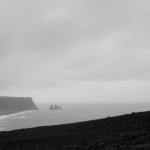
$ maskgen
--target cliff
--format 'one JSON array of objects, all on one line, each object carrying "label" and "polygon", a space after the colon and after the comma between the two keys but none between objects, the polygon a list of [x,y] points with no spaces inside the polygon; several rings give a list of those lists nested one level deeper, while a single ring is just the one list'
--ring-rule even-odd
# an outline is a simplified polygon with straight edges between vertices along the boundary
[{"label": "cliff", "polygon": [[0,115],[5,115],[19,112],[23,111],[32,110],[38,110],[38,109],[34,103],[31,97],[10,97],[0,96]]}]

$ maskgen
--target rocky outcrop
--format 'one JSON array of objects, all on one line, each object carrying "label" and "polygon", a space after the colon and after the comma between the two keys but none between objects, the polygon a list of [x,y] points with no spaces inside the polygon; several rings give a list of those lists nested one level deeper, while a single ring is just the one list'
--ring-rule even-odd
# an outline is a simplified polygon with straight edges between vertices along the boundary
[{"label": "rocky outcrop", "polygon": [[15,113],[23,111],[32,110],[38,110],[37,106],[34,103],[31,97],[12,97],[0,96],[0,115],[3,115]]}]

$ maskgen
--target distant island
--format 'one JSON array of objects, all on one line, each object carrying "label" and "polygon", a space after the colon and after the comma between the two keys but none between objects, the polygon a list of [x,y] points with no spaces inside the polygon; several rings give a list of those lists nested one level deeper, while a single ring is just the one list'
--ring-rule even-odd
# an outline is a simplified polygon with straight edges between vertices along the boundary
[{"label": "distant island", "polygon": [[4,96],[0,96],[0,116],[2,115],[6,115],[20,112],[24,111],[33,110],[38,110],[37,106],[36,106],[31,97],[12,97]]},{"label": "distant island", "polygon": [[133,113],[120,116],[106,118],[89,121],[82,122],[62,125],[48,126],[33,128],[17,130],[5,132],[0,132],[0,149],[5,150],[63,150],[150,150],[150,111],[146,112]]},{"label": "distant island", "polygon": [[57,105],[55,104],[56,105],[51,105],[49,109],[50,110],[61,110],[62,109],[61,105]]}]

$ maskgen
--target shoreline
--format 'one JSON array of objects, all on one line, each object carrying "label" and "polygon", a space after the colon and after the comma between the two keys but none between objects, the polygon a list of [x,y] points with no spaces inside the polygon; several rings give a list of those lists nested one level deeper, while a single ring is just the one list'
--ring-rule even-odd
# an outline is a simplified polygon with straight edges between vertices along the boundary
[{"label": "shoreline", "polygon": [[7,119],[8,117],[12,117],[18,115],[24,114],[29,112],[36,111],[34,110],[25,110],[27,111],[16,112],[12,113],[8,113],[3,115],[0,114],[0,120]]},{"label": "shoreline", "polygon": [[22,150],[33,149],[39,150],[44,149],[52,149],[56,150],[65,149],[79,150],[84,149],[88,150],[95,149],[100,149],[104,150],[109,149],[120,149],[124,150],[127,149],[134,150],[138,148],[144,150],[150,149],[150,111],[145,111],[143,112],[139,112],[112,117],[110,117],[99,119],[88,121],[74,123],[58,125],[48,126],[44,126],[31,128],[0,132],[0,146],[3,150],[22,149]]}]

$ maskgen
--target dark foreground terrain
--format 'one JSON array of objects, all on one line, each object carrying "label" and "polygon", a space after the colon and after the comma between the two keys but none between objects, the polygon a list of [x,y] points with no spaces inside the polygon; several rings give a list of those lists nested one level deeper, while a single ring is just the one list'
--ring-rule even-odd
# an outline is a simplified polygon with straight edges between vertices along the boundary
[{"label": "dark foreground terrain", "polygon": [[4,132],[0,132],[0,150],[150,150],[150,111],[144,112],[135,113],[114,117],[110,117],[102,119],[77,123],[62,125],[50,126],[40,127],[28,129],[23,129],[14,131]]}]

